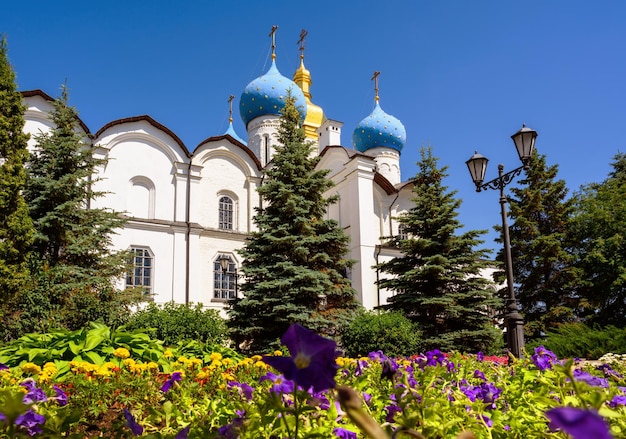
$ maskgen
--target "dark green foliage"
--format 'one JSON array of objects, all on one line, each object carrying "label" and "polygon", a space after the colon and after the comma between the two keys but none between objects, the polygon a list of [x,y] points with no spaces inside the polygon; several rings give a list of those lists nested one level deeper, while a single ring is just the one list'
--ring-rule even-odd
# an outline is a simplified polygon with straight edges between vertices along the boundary
[{"label": "dark green foliage", "polygon": [[576,259],[576,266],[580,272],[581,279],[576,292],[588,302],[593,312],[587,317],[592,321],[603,325],[612,324],[623,327],[626,323],[626,154],[621,153],[616,155],[612,164],[613,170],[605,181],[584,186],[576,196],[576,212],[571,229],[574,252]]},{"label": "dark green foliage", "polygon": [[355,293],[345,275],[352,262],[345,258],[349,239],[335,221],[325,219],[327,208],[336,198],[324,198],[324,194],[332,185],[327,170],[314,170],[320,158],[312,155],[310,143],[306,142],[299,115],[292,97],[288,96],[282,114],[276,151],[271,163],[264,171],[264,184],[258,189],[264,203],[253,218],[259,230],[251,234],[241,252],[244,258],[242,268],[245,280],[241,287],[244,298],[233,302],[229,310],[231,335],[236,344],[249,353],[266,352],[278,346],[279,339],[291,323],[298,323],[323,335],[334,336],[348,323],[357,305]]},{"label": "dark green foliage", "polygon": [[[567,241],[573,210],[572,200],[567,199],[567,189],[564,180],[557,180],[558,165],[547,166],[545,155],[539,155],[535,150],[524,177],[519,183],[519,187],[512,188],[509,203],[508,215],[512,222],[509,228],[514,277],[516,284],[516,294],[524,319],[526,336],[530,338],[538,337],[547,330],[558,324],[577,320],[575,314],[582,305],[578,297],[572,293],[577,281],[577,273],[573,265],[573,257],[569,251]],[[498,254],[498,260],[504,261],[503,250]],[[500,279],[504,280],[503,272]]]},{"label": "dark green foliage", "polygon": [[378,311],[364,311],[355,318],[341,335],[341,347],[345,352],[345,356],[356,358],[366,356],[371,352],[380,350],[389,357],[408,356],[420,353],[420,343],[421,335],[419,327],[402,314],[398,312]]},{"label": "dark green foliage", "polygon": [[542,339],[538,339],[534,340],[526,346],[526,351],[531,355],[535,346],[542,345],[555,353],[558,358],[574,358],[597,359],[607,353],[626,354],[626,328],[620,328],[613,326],[602,327],[595,325],[591,327],[581,323],[574,323],[570,324],[564,324],[553,330],[548,331],[547,336]]},{"label": "dark green foliage", "polygon": [[147,329],[153,337],[163,341],[166,346],[172,346],[178,343],[191,340],[211,344],[220,344],[224,342],[227,330],[225,321],[216,310],[204,309],[202,304],[191,305],[177,304],[170,302],[160,305],[150,303],[145,307],[133,313],[125,327],[130,330]]},{"label": "dark green foliage", "polygon": [[36,149],[30,156],[24,195],[36,230],[36,234],[29,260],[31,276],[28,288],[22,291],[11,310],[4,315],[3,337],[14,338],[27,331],[62,327],[72,330],[84,327],[90,322],[99,320],[113,327],[123,323],[136,296],[131,294],[120,294],[114,287],[114,281],[125,273],[127,259],[124,253],[111,251],[111,235],[124,224],[118,213],[105,209],[90,208],[91,203],[103,194],[92,190],[96,168],[106,163],[93,157],[93,147],[79,131],[77,113],[68,103],[67,91],[64,87],[60,98],[54,102],[54,109],[51,113],[53,128],[50,133],[42,133],[36,136]]},{"label": "dark green foliage", "polygon": [[390,242],[401,250],[404,255],[381,264],[378,269],[394,276],[380,281],[379,286],[396,292],[384,308],[401,312],[419,325],[423,333],[423,349],[457,350],[471,352],[484,351],[498,341],[490,311],[502,308],[488,280],[482,274],[482,270],[489,266],[485,250],[474,249],[483,242],[478,238],[485,231],[470,231],[457,235],[457,230],[462,226],[457,219],[460,200],[454,198],[455,192],[448,192],[442,181],[447,175],[444,168],[439,168],[430,148],[422,148],[419,169],[414,181],[413,198],[414,206],[397,220],[404,225],[409,238],[394,237]]},{"label": "dark green foliage", "polygon": [[27,141],[29,136],[23,132],[24,124],[24,111],[21,96],[16,90],[15,76],[7,56],[6,41],[3,36],[0,42],[0,320],[4,320],[3,316],[15,297],[24,287],[28,279],[27,256],[34,234],[33,225],[28,213],[28,209],[22,194],[26,179],[24,164],[28,158]]}]

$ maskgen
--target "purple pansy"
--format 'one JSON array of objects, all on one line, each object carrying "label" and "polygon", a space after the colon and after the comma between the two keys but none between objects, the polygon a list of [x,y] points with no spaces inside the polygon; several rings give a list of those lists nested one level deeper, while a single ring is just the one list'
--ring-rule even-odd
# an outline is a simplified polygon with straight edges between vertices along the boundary
[{"label": "purple pansy", "polygon": [[531,357],[531,360],[540,371],[543,371],[547,369],[551,369],[553,363],[557,362],[557,357],[552,351],[548,350],[543,346],[539,346],[534,349],[534,353]]},{"label": "purple pansy", "polygon": [[275,384],[270,388],[270,392],[277,394],[286,394],[294,392],[295,385],[292,380],[287,380],[283,375],[279,375],[269,372],[258,380],[261,382],[268,380]]},{"label": "purple pansy", "polygon": [[573,439],[587,439],[591,438],[598,439],[611,439],[612,437],[606,422],[597,412],[580,408],[568,407],[557,407],[546,412],[546,415],[550,420],[549,428],[553,430],[559,429],[572,436]]},{"label": "purple pansy", "polygon": [[387,358],[388,359],[383,360],[382,362],[382,366],[381,379],[387,379],[392,380],[398,368],[398,366],[395,360]]},{"label": "purple pansy", "polygon": [[613,398],[608,404],[610,408],[615,408],[620,405],[626,405],[626,396],[621,395],[617,395],[613,397]]},{"label": "purple pansy", "polygon": [[68,397],[66,393],[59,387],[56,385],[52,386],[56,394],[55,397],[50,398],[56,400],[59,406],[63,406],[67,405],[68,401]]},{"label": "purple pansy", "polygon": [[34,412],[31,408],[25,413],[20,415],[15,421],[15,425],[26,431],[29,436],[33,436],[37,434],[43,432],[41,427],[45,422],[45,418],[44,416]]},{"label": "purple pansy", "polygon": [[396,413],[402,412],[402,411],[401,407],[395,404],[391,404],[393,405],[386,406],[384,410],[387,410],[386,422],[394,422],[394,418]]},{"label": "purple pansy", "polygon": [[338,367],[336,360],[338,355],[336,342],[330,339],[322,337],[312,331],[297,324],[292,324],[280,340],[289,350],[291,357],[275,356],[264,356],[263,361],[284,374],[285,378],[292,380],[304,389],[312,387],[316,392],[336,387],[335,378]]},{"label": "purple pansy", "polygon": [[180,431],[179,431],[175,437],[175,439],[187,439],[190,429],[190,425],[187,426]]},{"label": "purple pansy", "polygon": [[143,427],[136,422],[133,416],[129,410],[125,408],[124,411],[124,415],[126,419],[127,423],[126,425],[127,425],[135,436],[140,436],[143,432]]},{"label": "purple pansy", "polygon": [[243,419],[245,415],[245,411],[236,410],[237,417],[233,419],[231,423],[223,426],[218,429],[219,437],[227,439],[237,439],[239,436],[239,430],[243,423]]},{"label": "purple pansy", "polygon": [[173,372],[170,378],[165,382],[161,388],[161,392],[167,393],[174,384],[175,382],[180,381],[182,380],[182,376],[181,372]]},{"label": "purple pansy", "polygon": [[345,429],[338,427],[336,427],[333,431],[333,432],[338,438],[343,439],[357,439],[357,435],[355,432]]},{"label": "purple pansy", "polygon": [[0,371],[3,370],[8,370],[9,368],[9,367],[2,363],[0,363]]},{"label": "purple pansy", "polygon": [[425,353],[426,358],[427,360],[426,365],[429,366],[435,366],[439,364],[443,364],[446,359],[446,357],[444,353],[437,349],[433,350]]},{"label": "purple pansy", "polygon": [[484,359],[484,353],[480,351],[476,354],[476,359],[479,361],[483,361]]},{"label": "purple pansy", "polygon": [[592,386],[600,387],[605,388],[609,387],[608,379],[594,376],[588,372],[579,369],[573,370],[573,376],[576,381],[584,382]]},{"label": "purple pansy", "polygon": [[27,393],[23,396],[23,404],[33,404],[47,401],[47,397],[44,391],[36,385],[33,379],[28,379],[19,384],[27,389]]},{"label": "purple pansy", "polygon": [[246,383],[242,383],[235,381],[229,381],[227,385],[229,389],[235,389],[248,401],[252,400],[254,389],[253,387]]}]

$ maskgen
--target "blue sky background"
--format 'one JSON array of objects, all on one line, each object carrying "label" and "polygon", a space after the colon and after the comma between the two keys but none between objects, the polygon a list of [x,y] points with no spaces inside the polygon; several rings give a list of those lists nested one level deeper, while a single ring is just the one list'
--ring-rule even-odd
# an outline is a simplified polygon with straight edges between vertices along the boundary
[{"label": "blue sky background", "polygon": [[351,147],[352,130],[374,109],[373,72],[379,69],[380,106],[405,124],[408,139],[401,158],[403,180],[414,176],[421,146],[430,145],[450,175],[444,182],[463,200],[459,216],[466,229],[489,229],[485,246],[497,247],[492,226],[500,222],[497,191],[476,193],[464,162],[477,150],[490,159],[487,179],[495,178],[499,162],[509,171],[520,164],[510,137],[524,123],[539,132],[537,147],[550,164],[559,164],[559,175],[573,192],[583,184],[606,179],[613,156],[626,150],[626,1],[536,0],[522,1],[483,0],[289,1],[192,1],[140,0],[74,1],[14,0],[2,5],[0,32],[5,34],[20,90],[41,89],[56,98],[61,84],[67,80],[71,101],[92,133],[114,119],[147,114],[174,131],[191,151],[205,138],[224,133],[228,126],[228,96],[235,94],[235,129],[241,137],[247,137],[238,113],[239,96],[247,84],[270,68],[270,26],[277,24],[277,65],[282,74],[291,78],[300,61],[297,43],[301,29],[308,29],[304,64],[311,72],[313,102],[323,107],[327,117],[344,122],[341,144]]}]

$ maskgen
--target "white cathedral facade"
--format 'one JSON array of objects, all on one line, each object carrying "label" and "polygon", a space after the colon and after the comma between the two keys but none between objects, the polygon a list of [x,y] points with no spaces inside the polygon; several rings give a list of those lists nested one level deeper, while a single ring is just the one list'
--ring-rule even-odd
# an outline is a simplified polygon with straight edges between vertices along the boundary
[{"label": "white cathedral facade", "polygon": [[[322,108],[311,102],[311,74],[305,67],[303,58],[292,79],[281,75],[273,53],[270,70],[246,86],[239,101],[239,111],[247,130],[247,141],[242,140],[234,131],[231,123],[226,133],[207,138],[191,150],[169,129],[147,115],[111,121],[93,134],[81,120],[80,125],[86,140],[94,146],[97,156],[107,160],[107,164],[99,170],[95,189],[107,193],[95,201],[91,207],[106,207],[126,214],[129,222],[112,238],[115,249],[131,249],[135,254],[133,272],[120,281],[121,286],[141,286],[155,302],[200,303],[209,308],[224,310],[228,299],[238,294],[237,287],[242,280],[238,275],[242,259],[237,250],[242,248],[249,233],[255,229],[253,217],[261,202],[257,189],[263,182],[263,169],[270,162],[276,142],[279,113],[288,90],[300,106],[307,138],[314,143],[313,153],[320,155],[319,168],[328,169],[334,186],[326,196],[339,194],[339,202],[329,207],[328,217],[336,220],[350,238],[348,258],[356,261],[349,276],[360,301],[368,310],[387,302],[390,292],[378,288],[376,264],[398,255],[397,250],[384,245],[387,237],[401,233],[396,216],[411,207],[412,184],[401,180],[399,160],[406,138],[405,129],[401,122],[380,109],[377,85],[374,109],[352,132],[352,147],[342,146],[342,123],[326,117]],[[51,129],[52,98],[40,90],[22,92],[27,109],[25,130],[31,134],[29,148],[34,148],[34,135]]]}]

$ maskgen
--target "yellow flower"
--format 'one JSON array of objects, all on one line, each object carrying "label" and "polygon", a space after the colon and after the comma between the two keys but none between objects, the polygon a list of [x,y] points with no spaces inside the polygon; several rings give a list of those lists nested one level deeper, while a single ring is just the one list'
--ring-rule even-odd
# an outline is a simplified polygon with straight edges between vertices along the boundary
[{"label": "yellow flower", "polygon": [[257,361],[255,364],[255,366],[259,368],[266,369],[268,368],[268,365],[262,361]]},{"label": "yellow flower", "polygon": [[114,356],[119,358],[121,359],[125,359],[130,357],[130,353],[127,348],[120,347],[116,349],[115,349],[113,353]]},{"label": "yellow flower", "polygon": [[258,355],[255,355],[251,357],[251,359],[254,363],[255,362],[262,360],[262,356]]},{"label": "yellow flower", "polygon": [[28,362],[21,365],[21,370],[25,373],[34,374],[39,374],[41,371],[41,367],[31,362]]},{"label": "yellow flower", "polygon": [[172,358],[174,356],[172,351],[169,349],[168,349],[164,351],[163,356],[168,359]]},{"label": "yellow flower", "polygon": [[223,365],[225,366],[229,366],[233,364],[235,362],[232,359],[228,358],[224,358],[222,361]]},{"label": "yellow flower", "polygon": [[177,362],[181,363],[185,363],[189,360],[186,357],[182,356],[177,359]]},{"label": "yellow flower", "polygon": [[217,352],[214,352],[210,354],[210,358],[212,362],[214,362],[218,361],[222,359],[222,354]]},{"label": "yellow flower", "polygon": [[208,370],[203,370],[205,369],[201,370],[197,373],[196,378],[202,380],[202,379],[206,379],[210,377],[210,374]]},{"label": "yellow flower", "polygon": [[275,350],[273,353],[274,356],[281,356],[283,355],[282,351],[278,350]]},{"label": "yellow flower", "polygon": [[151,370],[154,370],[159,369],[159,365],[155,362],[150,361],[152,362],[147,363],[147,368]]},{"label": "yellow flower", "polygon": [[226,381],[234,381],[235,379],[234,375],[233,375],[229,373],[222,373],[222,378]]}]

